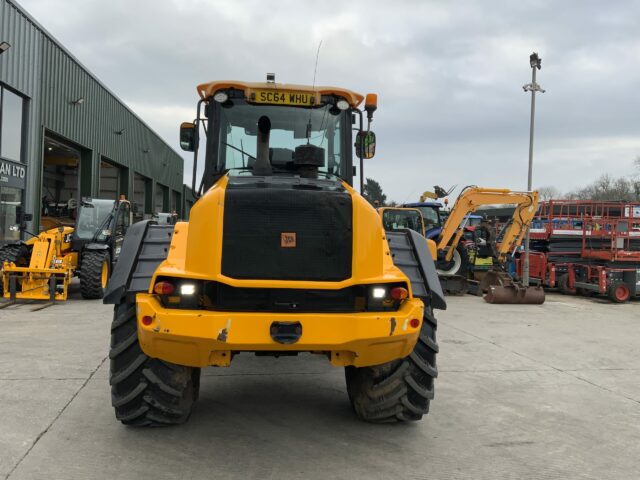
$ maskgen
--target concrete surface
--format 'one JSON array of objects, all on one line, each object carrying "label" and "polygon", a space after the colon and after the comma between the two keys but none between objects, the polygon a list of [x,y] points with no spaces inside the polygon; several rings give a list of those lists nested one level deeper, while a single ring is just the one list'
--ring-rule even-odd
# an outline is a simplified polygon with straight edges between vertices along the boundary
[{"label": "concrete surface", "polygon": [[73,300],[34,314],[27,305],[0,310],[0,479],[173,479],[177,478],[370,479],[632,479],[640,476],[640,303],[617,305],[585,298],[550,295],[543,306],[496,306],[471,296],[449,298],[449,310],[439,313],[440,371],[431,413],[420,423],[379,426],[361,423],[351,414],[341,370],[331,368],[324,359],[310,356],[275,359],[239,355],[229,369],[207,369],[203,375],[200,399],[188,424],[166,429],[130,429],[116,422],[110,404],[107,355],[111,308],[96,301]]}]

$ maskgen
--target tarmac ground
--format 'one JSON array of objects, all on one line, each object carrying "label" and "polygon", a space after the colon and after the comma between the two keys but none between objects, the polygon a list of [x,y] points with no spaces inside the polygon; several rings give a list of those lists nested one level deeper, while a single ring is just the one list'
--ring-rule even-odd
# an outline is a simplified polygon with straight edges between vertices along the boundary
[{"label": "tarmac ground", "polygon": [[430,414],[414,424],[371,425],[356,420],[348,402],[342,370],[331,367],[325,358],[309,355],[277,358],[238,354],[231,367],[203,369],[200,397],[188,424],[162,429],[127,428],[116,421],[110,401],[108,347],[112,307],[97,301],[82,301],[75,287],[71,300],[34,313],[27,304],[0,310],[0,479],[187,479],[222,478],[265,479],[590,479],[607,480],[640,478],[640,303],[617,305],[604,300],[550,294],[541,306],[491,305],[474,296],[449,297],[449,308],[438,313],[439,375]]}]

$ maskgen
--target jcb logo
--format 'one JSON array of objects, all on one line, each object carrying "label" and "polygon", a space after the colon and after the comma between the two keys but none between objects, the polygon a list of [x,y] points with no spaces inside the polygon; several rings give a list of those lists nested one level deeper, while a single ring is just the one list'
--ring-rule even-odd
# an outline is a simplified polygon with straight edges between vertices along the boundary
[{"label": "jcb logo", "polygon": [[285,232],[281,233],[281,248],[295,248],[296,246],[296,234],[295,232],[289,233]]}]

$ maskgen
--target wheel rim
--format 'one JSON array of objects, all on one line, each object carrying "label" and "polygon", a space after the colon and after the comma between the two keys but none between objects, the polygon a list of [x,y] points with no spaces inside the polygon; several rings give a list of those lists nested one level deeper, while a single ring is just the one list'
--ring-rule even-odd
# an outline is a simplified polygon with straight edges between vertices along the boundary
[{"label": "wheel rim", "polygon": [[454,250],[453,256],[451,261],[447,262],[442,262],[437,269],[437,271],[440,275],[451,276],[456,275],[459,271],[461,267],[462,261],[461,255],[458,250]]},{"label": "wheel rim", "polygon": [[102,288],[105,288],[107,284],[108,278],[108,264],[106,260],[103,263],[101,273],[101,282]]},{"label": "wheel rim", "polygon": [[626,301],[629,295],[629,290],[627,286],[625,285],[619,285],[615,288],[614,293],[614,295],[617,300],[623,302],[621,301]]}]

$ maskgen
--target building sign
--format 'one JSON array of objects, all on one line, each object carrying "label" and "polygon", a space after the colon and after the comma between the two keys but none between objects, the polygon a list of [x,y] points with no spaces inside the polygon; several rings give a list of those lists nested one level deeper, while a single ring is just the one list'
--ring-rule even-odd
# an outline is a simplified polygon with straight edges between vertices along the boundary
[{"label": "building sign", "polygon": [[24,189],[26,181],[26,167],[25,165],[2,159],[0,159],[0,187],[15,187]]}]

